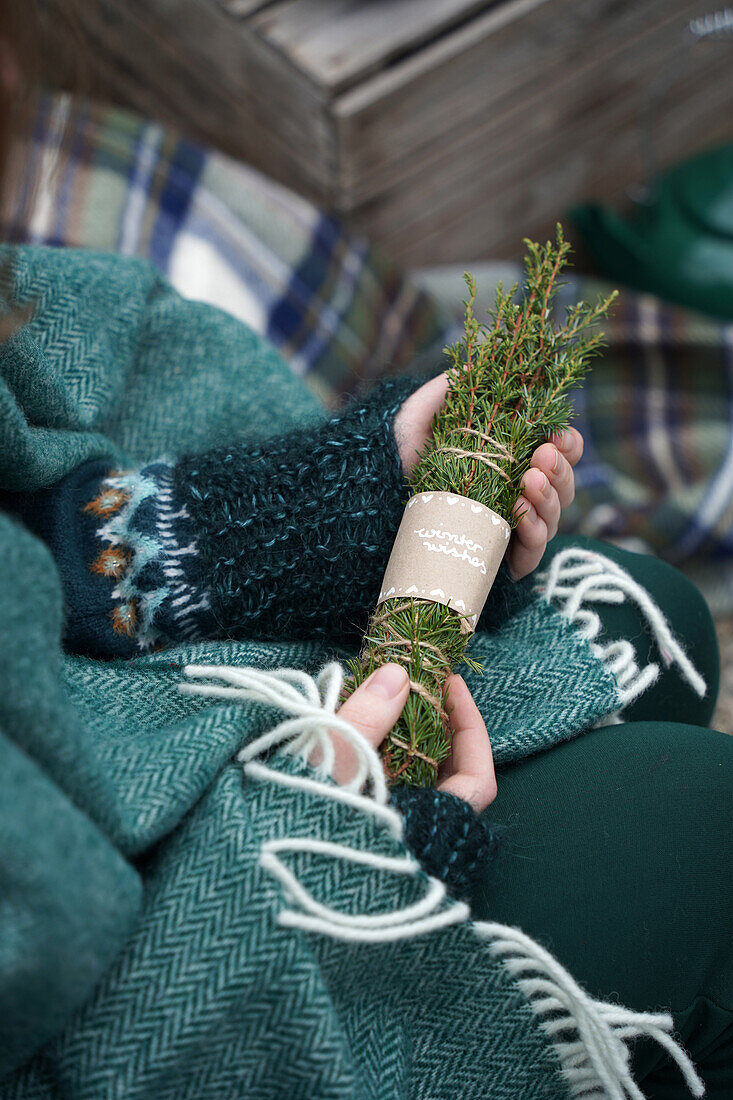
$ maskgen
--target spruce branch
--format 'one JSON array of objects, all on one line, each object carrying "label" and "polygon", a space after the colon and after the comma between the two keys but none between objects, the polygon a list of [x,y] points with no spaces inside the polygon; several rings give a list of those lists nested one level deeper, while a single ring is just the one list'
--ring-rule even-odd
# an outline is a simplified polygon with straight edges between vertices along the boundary
[{"label": "spruce branch", "polygon": [[[411,475],[412,492],[449,491],[485,504],[515,527],[520,517],[516,509],[522,481],[537,446],[569,425],[571,414],[568,392],[583,381],[590,360],[604,344],[599,322],[606,314],[616,294],[593,305],[580,302],[569,308],[563,323],[556,327],[551,320],[553,301],[559,289],[558,277],[571,252],[558,224],[556,240],[543,246],[526,239],[524,294],[518,301],[516,285],[506,291],[499,285],[488,325],[475,317],[476,284],[468,273],[463,339],[447,349],[449,385],[444,407],[434,417],[431,434]],[[478,668],[466,651],[472,636],[460,614],[446,606],[417,599],[395,598],[384,601],[371,618],[359,659],[349,663],[351,677],[344,690],[347,696],[378,666],[393,661],[407,667],[412,685],[402,716],[381,746],[389,781],[428,786],[436,783],[439,764],[449,755],[450,735],[445,708],[448,672],[462,661]]]}]

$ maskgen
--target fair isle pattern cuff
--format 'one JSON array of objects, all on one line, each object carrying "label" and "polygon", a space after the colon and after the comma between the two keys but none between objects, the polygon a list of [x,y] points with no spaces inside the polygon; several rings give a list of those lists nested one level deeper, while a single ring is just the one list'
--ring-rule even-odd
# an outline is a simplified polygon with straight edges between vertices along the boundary
[{"label": "fair isle pattern cuff", "polygon": [[170,462],[161,459],[138,470],[112,473],[100,482],[98,495],[83,509],[100,519],[96,535],[103,547],[90,565],[90,571],[113,580],[111,620],[113,632],[129,639],[142,652],[176,641],[193,640],[211,634],[212,622],[209,594],[201,568],[193,524],[185,504],[176,496]]}]

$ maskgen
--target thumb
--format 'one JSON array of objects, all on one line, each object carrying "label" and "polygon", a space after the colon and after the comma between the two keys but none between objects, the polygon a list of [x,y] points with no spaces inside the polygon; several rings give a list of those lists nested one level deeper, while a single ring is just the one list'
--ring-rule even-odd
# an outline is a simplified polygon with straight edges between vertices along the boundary
[{"label": "thumb", "polygon": [[424,384],[403,403],[394,421],[394,430],[400,456],[405,474],[409,474],[414,466],[429,436],[434,416],[444,404],[448,387],[448,373],[444,372]]},{"label": "thumb", "polygon": [[409,679],[406,670],[396,663],[390,663],[380,667],[371,674],[344,703],[338,712],[340,717],[349,721],[375,748],[379,746],[394,725],[403,710],[409,691]]}]

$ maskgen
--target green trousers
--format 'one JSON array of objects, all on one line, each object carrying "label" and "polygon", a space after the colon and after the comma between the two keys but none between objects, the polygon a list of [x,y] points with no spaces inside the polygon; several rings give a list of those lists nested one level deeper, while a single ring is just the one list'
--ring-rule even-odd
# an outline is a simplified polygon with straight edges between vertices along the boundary
[{"label": "green trousers", "polygon": [[[571,540],[598,549],[627,569],[652,594],[708,684],[707,697],[701,701],[674,671],[665,671],[653,687],[629,708],[626,723],[598,729],[498,772],[498,796],[484,816],[505,833],[504,850],[493,876],[472,899],[476,917],[517,925],[544,944],[591,994],[640,1010],[671,1009],[680,1040],[684,1042],[706,1084],[708,1100],[733,1099],[733,770],[733,737],[708,728],[719,685],[719,655],[711,614],[697,589],[670,565],[585,539]],[[636,1078],[648,1100],[675,1100],[689,1095],[678,1072],[658,1046],[639,1040],[632,1053]],[[599,607],[607,638],[630,638],[652,661],[660,658],[632,605]],[[548,548],[547,560],[570,541],[559,537]]]}]

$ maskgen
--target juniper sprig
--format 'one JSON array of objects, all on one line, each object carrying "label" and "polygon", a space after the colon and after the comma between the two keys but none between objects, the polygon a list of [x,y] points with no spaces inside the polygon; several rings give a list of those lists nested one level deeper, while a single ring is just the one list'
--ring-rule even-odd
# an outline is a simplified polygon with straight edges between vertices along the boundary
[{"label": "juniper sprig", "polygon": [[[590,360],[604,343],[599,323],[616,295],[592,305],[580,302],[569,308],[563,324],[556,326],[552,320],[552,303],[559,289],[558,277],[571,252],[558,224],[556,241],[541,246],[526,239],[524,294],[518,298],[516,286],[506,291],[499,285],[488,325],[475,318],[476,283],[466,274],[467,293],[463,339],[444,350],[449,360],[449,386],[444,408],[434,417],[431,435],[412,473],[412,492],[449,491],[484,503],[515,527],[521,515],[516,508],[523,478],[536,446],[567,427],[572,414],[567,394],[584,378]],[[465,651],[472,637],[459,613],[446,606],[417,599],[395,598],[383,602],[370,621],[359,660],[350,663],[351,676],[344,693],[349,694],[378,666],[392,661],[403,664],[410,674],[411,690],[401,718],[381,746],[389,781],[428,786],[436,784],[439,765],[450,752],[450,733],[445,709],[448,672],[462,661],[478,668]]]}]

